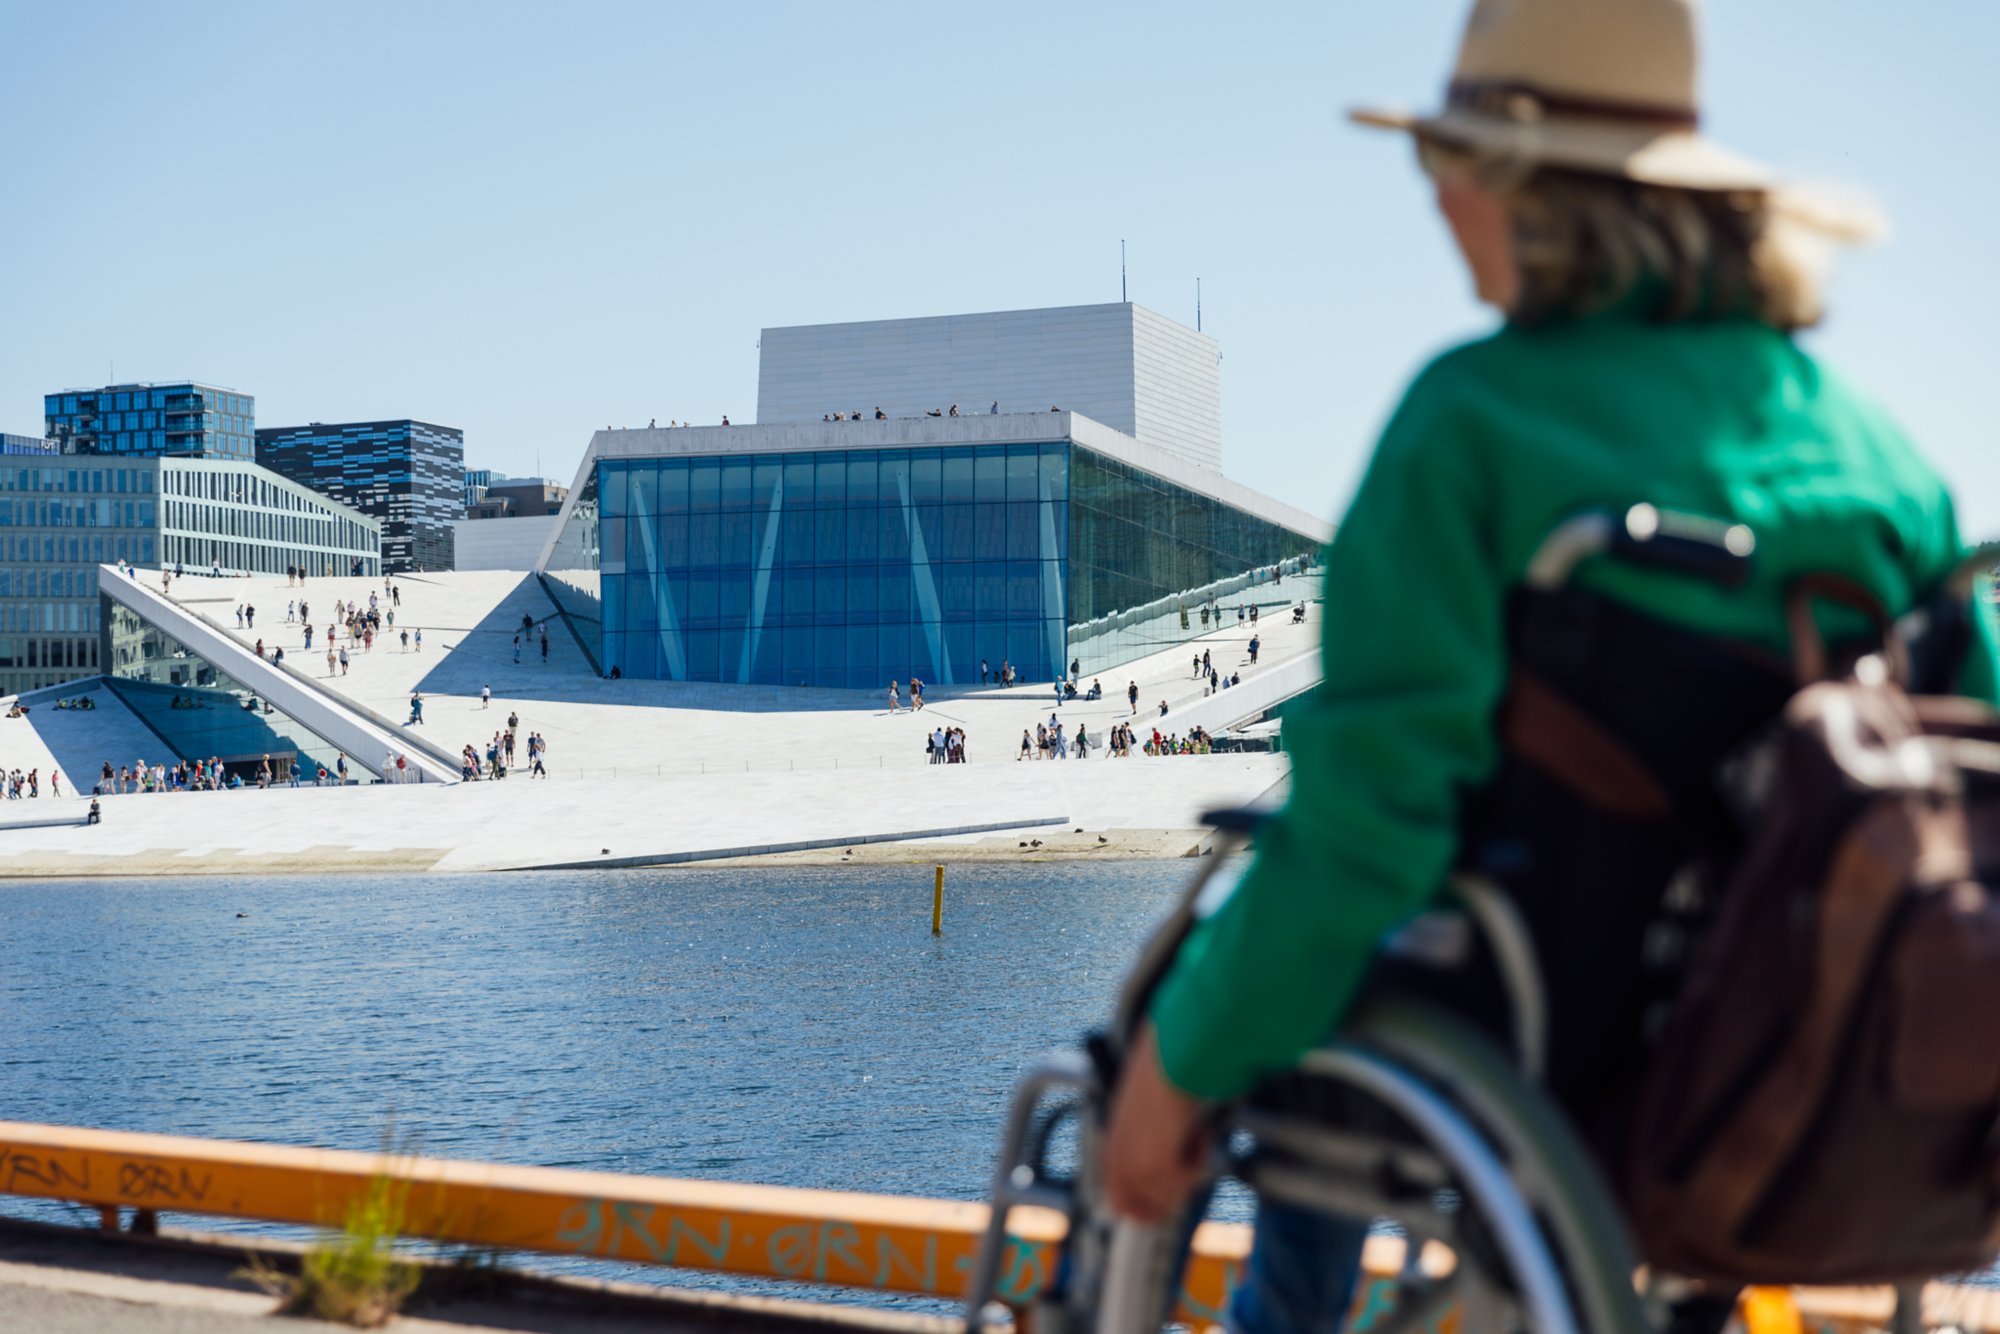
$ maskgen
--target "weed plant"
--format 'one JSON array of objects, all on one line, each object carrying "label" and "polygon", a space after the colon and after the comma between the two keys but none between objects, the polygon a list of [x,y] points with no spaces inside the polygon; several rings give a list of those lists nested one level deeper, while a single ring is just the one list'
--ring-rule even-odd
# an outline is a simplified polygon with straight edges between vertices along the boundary
[{"label": "weed plant", "polygon": [[421,1266],[398,1257],[394,1248],[403,1224],[409,1185],[376,1175],[359,1195],[350,1200],[343,1229],[303,1255],[297,1276],[254,1261],[246,1275],[280,1299],[279,1313],[314,1317],[364,1328],[378,1328],[393,1318],[416,1289],[422,1274]]}]

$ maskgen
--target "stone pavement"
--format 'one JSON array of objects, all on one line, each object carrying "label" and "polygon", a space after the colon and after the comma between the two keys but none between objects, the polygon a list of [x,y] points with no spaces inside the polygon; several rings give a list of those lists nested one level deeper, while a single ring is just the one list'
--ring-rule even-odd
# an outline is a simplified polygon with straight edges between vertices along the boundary
[{"label": "stone pavement", "polygon": [[[1126,682],[1141,686],[1137,729],[1146,735],[1163,700],[1173,707],[1202,699],[1190,662],[1205,647],[1220,669],[1263,672],[1316,649],[1317,625],[1282,625],[1309,580],[1265,588],[1260,667],[1247,666],[1248,631],[1231,623],[1193,646],[1177,645],[1103,676],[1106,699],[1054,706],[1049,686],[932,688],[928,709],[891,715],[874,692],[598,679],[560,619],[550,621],[550,662],[530,639],[517,666],[511,639],[524,615],[542,621],[555,611],[533,577],[505,571],[403,577],[396,623],[369,652],[349,643],[349,672],[327,679],[323,651],[304,652],[302,626],[285,622],[286,604],[305,597],[322,636],[337,597],[364,601],[380,580],[314,579],[301,591],[280,578],[187,582],[181,603],[248,646],[261,638],[332,691],[402,721],[411,689],[423,691],[427,739],[450,750],[485,745],[517,710],[521,742],[534,730],[549,740],[549,780],[531,780],[520,767],[504,782],[124,796],[106,799],[102,826],[5,831],[4,874],[83,875],[397,869],[487,870],[737,855],[813,842],[845,844],[918,837],[1008,847],[994,829],[1196,832],[1204,810],[1259,800],[1284,780],[1288,762],[1274,754],[1072,759],[1053,763],[1017,761],[1021,733],[1052,714],[1100,739],[1128,713]],[[71,773],[93,778],[99,757],[123,763],[164,750],[131,715],[109,708],[72,716],[40,707],[26,721]],[[923,739],[934,725],[966,728],[968,764],[929,766]],[[1118,838],[1123,856],[1163,845],[1158,839]],[[422,627],[424,648],[403,651],[399,633]],[[239,601],[257,607],[255,625],[236,626]],[[493,705],[482,708],[478,689],[493,685]],[[380,765],[374,755],[349,757],[361,768]],[[1114,847],[1081,838],[1085,850]]]}]

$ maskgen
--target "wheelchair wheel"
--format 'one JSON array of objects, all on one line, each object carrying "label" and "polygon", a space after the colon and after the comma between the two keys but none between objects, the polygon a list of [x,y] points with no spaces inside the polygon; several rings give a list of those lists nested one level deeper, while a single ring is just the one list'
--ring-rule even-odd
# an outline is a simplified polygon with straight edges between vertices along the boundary
[{"label": "wheelchair wheel", "polygon": [[[1464,1020],[1428,1002],[1389,996],[1368,1004],[1343,1028],[1342,1041],[1307,1055],[1301,1070],[1356,1087],[1403,1119],[1448,1176],[1456,1208],[1443,1237],[1458,1259],[1452,1277],[1433,1284],[1424,1281],[1412,1254],[1404,1278],[1416,1292],[1412,1305],[1434,1309],[1457,1295],[1464,1334],[1540,1333],[1643,1334],[1650,1327],[1634,1285],[1637,1262],[1621,1215],[1574,1131],[1544,1095],[1521,1078],[1510,1059]],[[1428,1220],[1418,1217],[1410,1240],[1422,1241]],[[1383,1330],[1421,1327],[1393,1317]]]},{"label": "wheelchair wheel", "polygon": [[[1402,1226],[1408,1248],[1394,1311],[1368,1327],[1375,1334],[1423,1330],[1446,1308],[1456,1307],[1462,1334],[1644,1334],[1650,1328],[1633,1282],[1636,1266],[1620,1216],[1589,1159],[1561,1116],[1484,1036],[1451,1015],[1423,1002],[1384,998],[1356,1013],[1337,1042],[1304,1057],[1297,1076],[1371,1109],[1357,1128],[1245,1106],[1232,1125],[1257,1139],[1260,1151],[1238,1162],[1238,1175],[1264,1198],[1347,1217],[1389,1218]],[[1145,1228],[1120,1221],[1103,1253],[1094,1334],[1152,1334],[1168,1319],[1184,1227]],[[1455,1261],[1448,1274],[1428,1276],[1418,1259],[1431,1239],[1449,1246]]]}]

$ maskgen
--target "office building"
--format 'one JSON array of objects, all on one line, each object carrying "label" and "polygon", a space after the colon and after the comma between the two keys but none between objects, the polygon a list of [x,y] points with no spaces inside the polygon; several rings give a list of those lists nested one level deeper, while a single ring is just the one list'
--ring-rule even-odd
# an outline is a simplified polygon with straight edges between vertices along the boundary
[{"label": "office building", "polygon": [[819,422],[834,413],[915,417],[956,407],[961,415],[1028,412],[1062,408],[1101,423],[1147,446],[1214,472],[1222,469],[1220,349],[1216,340],[1138,305],[1099,305],[763,329],[761,336],[757,419],[760,424]]},{"label": "office building", "polygon": [[246,461],[61,455],[37,460],[23,457],[0,458],[0,694],[11,694],[102,672],[97,567],[124,560],[143,567],[182,569],[189,576],[252,572],[281,574],[294,565],[316,575],[380,572],[380,528],[374,520]]},{"label": "office building", "polygon": [[546,478],[511,479],[502,477],[482,488],[478,500],[467,509],[466,518],[474,520],[485,520],[520,517],[552,516],[560,513],[569,489]]},{"label": "office building", "polygon": [[452,569],[452,523],[462,516],[466,476],[463,461],[463,435],[460,430],[419,421],[400,419],[357,423],[321,424],[260,430],[256,434],[257,460],[268,468],[375,518],[381,524],[383,567],[390,572]]},{"label": "office building", "polygon": [[507,475],[492,469],[467,469],[463,472],[464,480],[463,506],[469,512],[483,497],[485,490],[495,482],[506,480]]},{"label": "office building", "polygon": [[28,436],[0,433],[0,455],[38,455],[53,454],[59,452],[55,441],[34,436]]},{"label": "office building", "polygon": [[133,383],[63,391],[45,396],[45,436],[56,441],[62,453],[131,457],[188,457],[251,460],[255,454],[255,399],[248,394],[189,381],[163,383]]}]

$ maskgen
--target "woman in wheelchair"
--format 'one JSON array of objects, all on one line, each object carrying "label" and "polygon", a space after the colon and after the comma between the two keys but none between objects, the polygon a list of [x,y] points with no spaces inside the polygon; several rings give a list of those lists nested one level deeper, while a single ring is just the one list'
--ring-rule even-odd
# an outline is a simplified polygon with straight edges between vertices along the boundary
[{"label": "woman in wheelchair", "polygon": [[[1433,117],[1356,116],[1410,133],[1479,296],[1503,316],[1497,333],[1442,354],[1419,374],[1390,421],[1326,558],[1324,686],[1285,723],[1294,776],[1288,805],[1257,830],[1255,859],[1227,897],[1188,925],[1135,1014],[1102,1141],[1102,1187],[1117,1215],[1148,1225],[1172,1221],[1212,1173],[1216,1113],[1299,1066],[1344,1024],[1414,1035],[1417,1021],[1369,1007],[1388,981],[1416,984],[1507,1040],[1604,1165],[1615,1163],[1618,1120],[1703,909],[1701,869],[1727,859],[1742,838],[1710,780],[1716,764],[1786,703],[1787,590],[1803,574],[1840,575],[1896,616],[1941,595],[1963,554],[1948,490],[1891,419],[1793,340],[1822,314],[1803,212],[1771,173],[1695,133],[1694,16],[1689,0],[1481,0],[1465,36],[1446,109]],[[1259,1189],[1254,1250],[1229,1315],[1245,1334],[1342,1327],[1377,1191],[1343,1219],[1338,1199]],[[1377,953],[1384,940],[1434,906],[1454,870],[1483,878],[1476,918],[1526,947],[1529,967],[1503,947],[1442,973]],[[1423,1101],[1355,1055],[1341,1095],[1387,1164],[1423,1118]],[[1953,661],[1937,668],[1959,694],[1996,699],[1994,631],[1976,611]],[[1599,766],[1589,800],[1561,781],[1564,765],[1589,764],[1595,740],[1583,715],[1647,761],[1641,775]],[[1527,1210],[1588,1249],[1588,1208],[1570,1222],[1522,1181]],[[1528,1327],[1542,1328],[1532,1261],[1512,1262],[1513,1297]],[[1681,1328],[1720,1328],[1727,1300],[1683,1306]],[[1491,1216],[1454,1248],[1510,1244]],[[1810,223],[1842,240],[1866,226],[1821,212]],[[1596,541],[1549,540],[1580,514]],[[1403,930],[1405,953],[1425,953],[1425,929]]]}]

